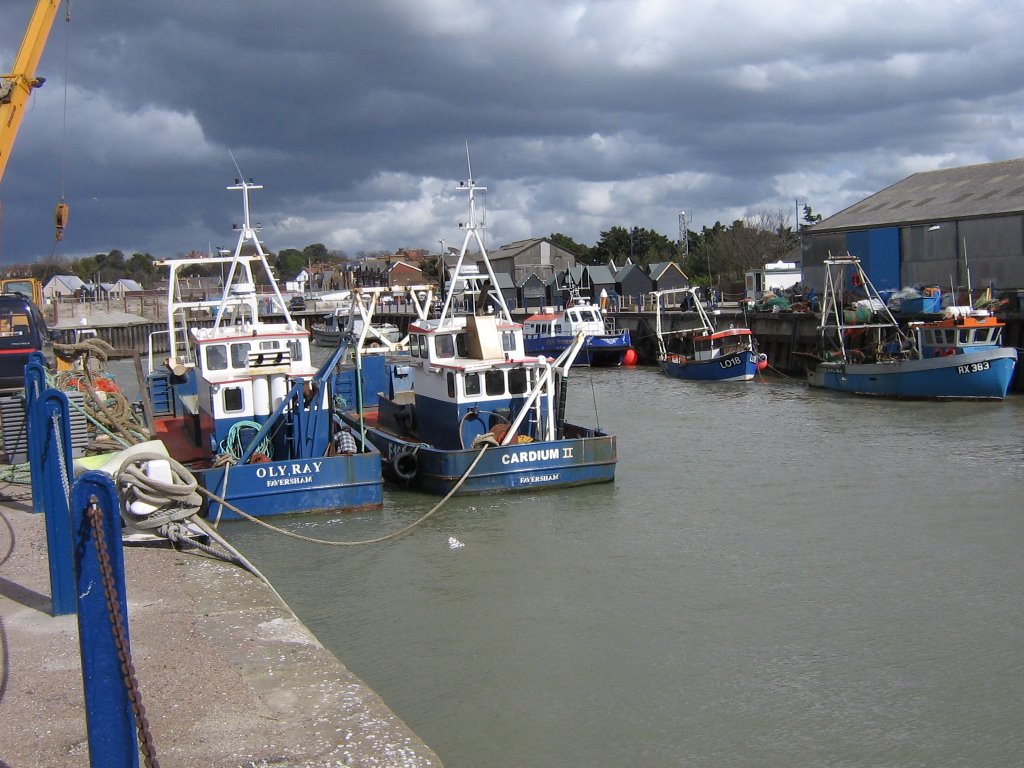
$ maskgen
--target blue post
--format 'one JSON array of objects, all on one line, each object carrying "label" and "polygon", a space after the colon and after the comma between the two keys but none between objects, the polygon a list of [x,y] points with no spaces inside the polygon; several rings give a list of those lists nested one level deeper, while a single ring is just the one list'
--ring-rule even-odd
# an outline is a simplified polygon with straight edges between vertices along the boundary
[{"label": "blue post", "polygon": [[[75,544],[78,621],[90,759],[92,768],[138,768],[138,738],[125,670],[134,678],[134,672],[128,664],[123,667],[114,632],[115,625],[104,585],[105,574],[110,577],[117,602],[115,615],[119,615],[119,633],[125,658],[130,660],[129,636],[119,502],[112,478],[98,471],[88,471],[74,483],[71,492],[70,515]],[[87,512],[93,504],[102,514],[102,538],[106,555],[106,563],[99,557],[100,545]]]},{"label": "blue post", "polygon": [[[76,603],[73,574],[72,540],[69,519],[68,493],[73,476],[68,400],[62,392],[48,388],[33,404],[32,411],[28,414],[30,435],[33,435],[31,460],[33,478],[39,473],[43,509],[45,513],[53,616],[75,613]],[[54,430],[54,416],[58,425]]]},{"label": "blue post", "polygon": [[35,403],[47,389],[45,363],[41,355],[33,352],[25,370],[25,418],[28,456],[29,458],[33,513],[44,513],[43,474],[41,470],[41,436],[34,433],[31,416]]}]

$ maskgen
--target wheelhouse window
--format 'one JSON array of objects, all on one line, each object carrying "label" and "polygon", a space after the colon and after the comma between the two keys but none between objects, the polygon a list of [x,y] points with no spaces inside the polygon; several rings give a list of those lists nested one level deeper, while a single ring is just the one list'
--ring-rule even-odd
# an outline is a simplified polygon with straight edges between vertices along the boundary
[{"label": "wheelhouse window", "polygon": [[449,398],[455,399],[456,394],[456,377],[454,372],[450,371],[446,374],[447,391]]},{"label": "wheelhouse window", "polygon": [[296,339],[287,341],[287,347],[289,351],[290,357],[293,362],[300,362],[304,361],[303,346],[300,340]]},{"label": "wheelhouse window", "polygon": [[466,373],[464,379],[464,389],[466,395],[479,395],[481,391],[480,374],[475,372]]},{"label": "wheelhouse window", "polygon": [[516,349],[515,333],[511,332],[502,332],[502,347],[504,352],[514,352]]},{"label": "wheelhouse window", "polygon": [[485,372],[485,390],[487,395],[492,396],[504,395],[506,391],[504,370],[499,369],[492,369]]},{"label": "wheelhouse window", "polygon": [[524,368],[516,368],[508,371],[508,390],[510,394],[522,394],[526,392],[528,388],[528,381],[527,370]]},{"label": "wheelhouse window", "polygon": [[247,367],[250,344],[246,342],[231,344],[230,347],[231,367],[235,369],[244,369]]},{"label": "wheelhouse window", "polygon": [[440,358],[453,358],[455,355],[455,345],[452,335],[448,334],[434,336],[434,345],[436,354]]},{"label": "wheelhouse window", "polygon": [[205,349],[206,365],[206,370],[226,370],[228,366],[227,361],[227,349],[226,345],[220,344],[207,346]]},{"label": "wheelhouse window", "polygon": [[467,338],[465,333],[460,333],[456,335],[456,348],[459,357],[467,357],[469,356],[466,338]]}]

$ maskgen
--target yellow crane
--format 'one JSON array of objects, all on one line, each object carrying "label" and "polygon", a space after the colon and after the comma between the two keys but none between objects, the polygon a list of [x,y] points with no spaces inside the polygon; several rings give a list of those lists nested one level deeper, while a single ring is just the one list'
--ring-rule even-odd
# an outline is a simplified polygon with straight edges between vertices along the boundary
[{"label": "yellow crane", "polygon": [[[30,20],[10,74],[0,75],[0,182],[2,182],[6,166],[32,90],[41,86],[46,80],[36,75],[36,69],[40,60],[59,7],[61,0],[37,0],[34,11]],[[55,209],[56,239],[61,239],[68,215],[68,205],[62,200]]]},{"label": "yellow crane", "polygon": [[38,0],[10,74],[0,75],[0,182],[3,177],[7,162],[23,116],[24,110],[32,90],[42,85],[46,78],[37,77],[35,73],[59,7],[60,0]]}]

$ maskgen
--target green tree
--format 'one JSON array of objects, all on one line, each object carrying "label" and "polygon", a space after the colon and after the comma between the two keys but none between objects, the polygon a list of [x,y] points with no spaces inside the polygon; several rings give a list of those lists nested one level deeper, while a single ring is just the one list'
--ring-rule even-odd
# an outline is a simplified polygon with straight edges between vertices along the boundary
[{"label": "green tree", "polygon": [[294,249],[288,249],[278,253],[276,263],[277,274],[279,279],[286,280],[290,280],[296,277],[302,270],[306,269],[309,263],[305,254]]},{"label": "green tree", "polygon": [[328,251],[325,245],[318,243],[308,245],[303,249],[302,253],[306,260],[307,264],[326,261],[328,256]]},{"label": "green tree", "polygon": [[804,204],[802,210],[803,214],[802,221],[803,223],[799,225],[800,229],[816,224],[822,220],[822,214],[815,214],[809,204]]},{"label": "green tree", "polygon": [[[85,282],[91,282],[102,267],[97,260],[97,256],[84,257],[77,260],[72,264],[72,268],[75,275]],[[105,256],[105,254],[99,254],[98,256]]]},{"label": "green tree", "polygon": [[126,269],[133,275],[151,275],[155,270],[154,261],[154,257],[147,253],[143,253],[135,252],[128,260],[126,264]]},{"label": "green tree", "polygon": [[635,227],[628,229],[621,227],[614,227],[601,233],[601,237],[584,260],[590,264],[604,264],[611,260],[620,265],[628,258],[635,264],[646,265],[651,263],[676,260],[679,256],[679,246],[665,236],[653,230]]},{"label": "green tree", "polygon": [[577,242],[569,236],[561,233],[552,233],[548,239],[554,244],[563,249],[572,253],[578,257],[586,255],[589,250],[588,246]]}]

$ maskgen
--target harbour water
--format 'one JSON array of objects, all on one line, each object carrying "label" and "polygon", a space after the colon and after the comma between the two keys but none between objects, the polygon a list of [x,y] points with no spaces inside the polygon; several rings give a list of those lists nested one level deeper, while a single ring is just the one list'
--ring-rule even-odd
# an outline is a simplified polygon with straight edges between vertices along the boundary
[{"label": "harbour water", "polygon": [[[269,578],[302,621],[438,753],[448,768],[561,768],[598,766],[973,766],[1021,766],[1024,753],[1024,556],[1024,402],[1019,396],[997,403],[894,403],[813,391],[793,379],[715,386],[668,379],[652,368],[573,371],[570,415],[592,423],[596,404],[601,426],[618,435],[619,463],[615,484],[524,495],[454,499],[402,538],[361,547],[329,547],[292,540],[244,522],[227,525],[224,532]],[[375,538],[415,521],[439,500],[390,490],[384,511],[340,518],[290,519],[281,524],[308,536],[347,541]]]}]

